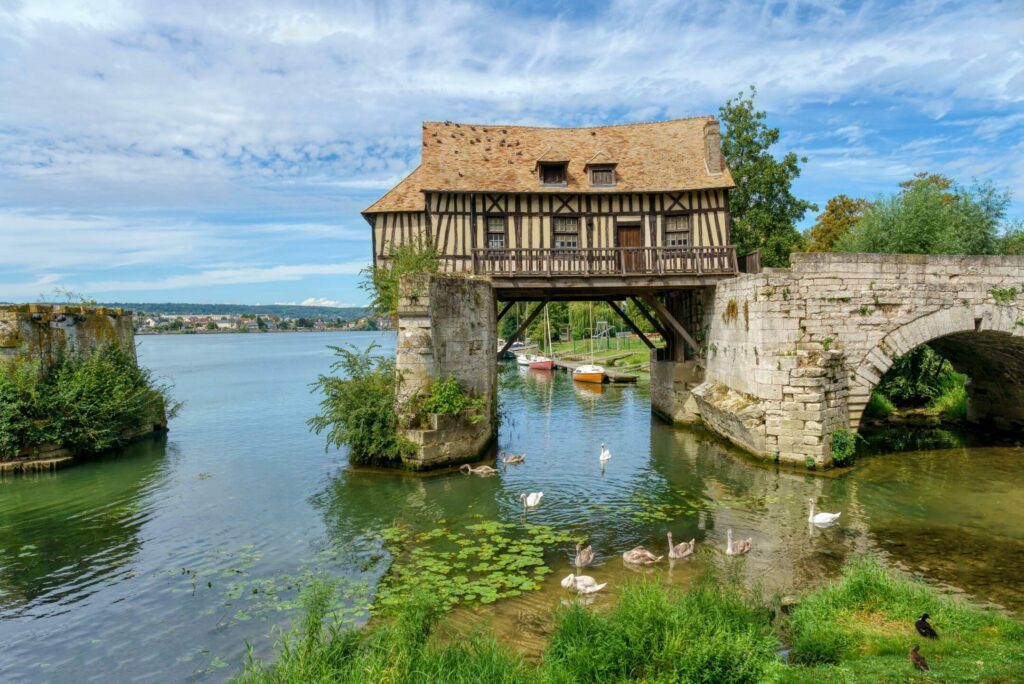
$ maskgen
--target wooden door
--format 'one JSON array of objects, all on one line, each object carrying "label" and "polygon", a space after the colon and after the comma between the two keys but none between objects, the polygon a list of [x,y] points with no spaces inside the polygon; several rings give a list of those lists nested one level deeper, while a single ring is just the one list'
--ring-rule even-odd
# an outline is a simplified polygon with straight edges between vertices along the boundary
[{"label": "wooden door", "polygon": [[638,273],[643,271],[643,256],[642,249],[643,243],[641,226],[637,224],[618,224],[616,230],[616,245],[621,248],[638,248],[633,250],[623,250],[619,252],[619,261],[618,266],[620,271]]}]

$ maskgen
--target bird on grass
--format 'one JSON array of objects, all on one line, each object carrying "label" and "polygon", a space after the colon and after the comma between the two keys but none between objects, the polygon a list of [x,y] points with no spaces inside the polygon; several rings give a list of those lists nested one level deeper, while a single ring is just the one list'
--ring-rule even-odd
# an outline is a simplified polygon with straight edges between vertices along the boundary
[{"label": "bird on grass", "polygon": [[521,494],[520,499],[523,503],[524,509],[533,509],[539,506],[543,496],[543,492],[528,493],[530,494],[525,493]]},{"label": "bird on grass", "polygon": [[933,639],[937,639],[938,635],[935,629],[929,624],[928,620],[930,616],[928,613],[925,613],[915,622],[915,626],[919,634],[924,637]]},{"label": "bird on grass", "polygon": [[598,584],[595,579],[589,576],[570,574],[559,583],[564,588],[573,590],[580,594],[590,594],[595,593],[606,587],[607,583],[602,583]]},{"label": "bird on grass", "polygon": [[921,671],[926,672],[930,671],[930,668],[925,658],[919,652],[919,645],[914,645],[909,653],[909,658],[914,667]]},{"label": "bird on grass", "polygon": [[603,441],[600,446],[601,449],[599,459],[602,464],[606,463],[612,457],[610,452],[605,445]]},{"label": "bird on grass", "polygon": [[816,503],[814,498],[809,498],[810,506],[808,521],[813,524],[820,525],[830,525],[836,523],[842,513],[815,512]]},{"label": "bird on grass", "polygon": [[673,541],[672,532],[667,532],[669,549],[668,556],[671,559],[681,559],[693,555],[695,547],[695,539],[692,539],[688,542],[683,542],[677,545],[673,545]]},{"label": "bird on grass", "polygon": [[639,565],[649,565],[661,560],[664,556],[656,556],[642,546],[638,546],[631,550],[627,551],[622,554],[623,560],[627,563]]},{"label": "bird on grass", "polygon": [[574,561],[575,567],[580,568],[588,566],[594,561],[594,553],[591,545],[581,549],[581,544],[577,543],[576,546],[576,555]]},{"label": "bird on grass", "polygon": [[752,544],[752,538],[733,540],[732,528],[727,529],[727,539],[726,554],[731,556],[738,555],[742,555],[747,553],[751,550]]}]

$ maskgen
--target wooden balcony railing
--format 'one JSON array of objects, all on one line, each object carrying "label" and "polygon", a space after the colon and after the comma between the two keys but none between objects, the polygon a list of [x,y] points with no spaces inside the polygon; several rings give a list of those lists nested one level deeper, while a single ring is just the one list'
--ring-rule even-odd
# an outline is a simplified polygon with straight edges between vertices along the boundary
[{"label": "wooden balcony railing", "polygon": [[648,275],[728,275],[738,273],[736,252],[733,246],[719,247],[649,247],[561,248],[474,249],[472,257],[474,274],[502,277],[529,276],[615,276]]}]

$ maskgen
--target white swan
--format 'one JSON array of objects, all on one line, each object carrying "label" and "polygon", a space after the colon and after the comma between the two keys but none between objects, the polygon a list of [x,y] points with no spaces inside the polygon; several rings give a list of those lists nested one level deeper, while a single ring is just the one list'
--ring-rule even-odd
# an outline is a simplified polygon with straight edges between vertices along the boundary
[{"label": "white swan", "polygon": [[727,530],[727,541],[726,554],[731,556],[734,555],[742,555],[747,553],[750,551],[752,544],[752,538],[737,540],[734,543],[732,530],[731,528]]},{"label": "white swan", "polygon": [[604,463],[611,459],[611,454],[610,452],[602,441],[601,445],[601,449],[599,459],[601,463]]},{"label": "white swan", "polygon": [[810,506],[808,522],[817,525],[829,525],[835,523],[841,515],[841,513],[833,513],[821,512],[815,513],[816,503],[814,498],[810,498],[809,501]]},{"label": "white swan", "polygon": [[667,532],[669,549],[668,556],[671,559],[681,559],[693,555],[695,547],[695,539],[691,539],[689,542],[684,542],[677,545],[673,545],[673,541],[672,532]]},{"label": "white swan", "polygon": [[520,499],[523,502],[524,508],[531,509],[539,506],[544,492],[535,492],[527,494],[525,493],[521,494]]},{"label": "white swan", "polygon": [[598,584],[595,579],[589,576],[570,574],[559,583],[564,588],[573,590],[581,594],[590,594],[595,593],[607,586],[607,582]]}]

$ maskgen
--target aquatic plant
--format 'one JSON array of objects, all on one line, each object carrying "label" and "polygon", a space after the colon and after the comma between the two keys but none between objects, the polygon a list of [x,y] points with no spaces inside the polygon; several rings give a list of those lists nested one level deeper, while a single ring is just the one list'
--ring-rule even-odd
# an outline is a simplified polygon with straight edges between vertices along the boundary
[{"label": "aquatic plant", "polygon": [[355,347],[329,346],[338,358],[331,366],[332,373],[340,371],[341,375],[321,375],[313,385],[313,391],[324,395],[320,405],[321,413],[309,419],[306,424],[317,434],[327,431],[326,448],[348,446],[350,463],[364,465],[389,465],[400,461],[403,456],[415,452],[415,446],[398,433],[398,420],[395,408],[398,380],[393,359],[373,354],[379,345],[374,343],[362,351]]},{"label": "aquatic plant", "polygon": [[545,548],[557,544],[568,544],[577,540],[573,535],[556,531],[549,526],[487,521],[466,526],[458,531],[444,526],[420,533],[396,526],[383,531],[382,538],[396,558],[378,589],[374,608],[375,612],[387,612],[405,605],[418,589],[428,590],[446,609],[460,604],[489,603],[540,588],[539,582],[552,571],[544,563]]}]

